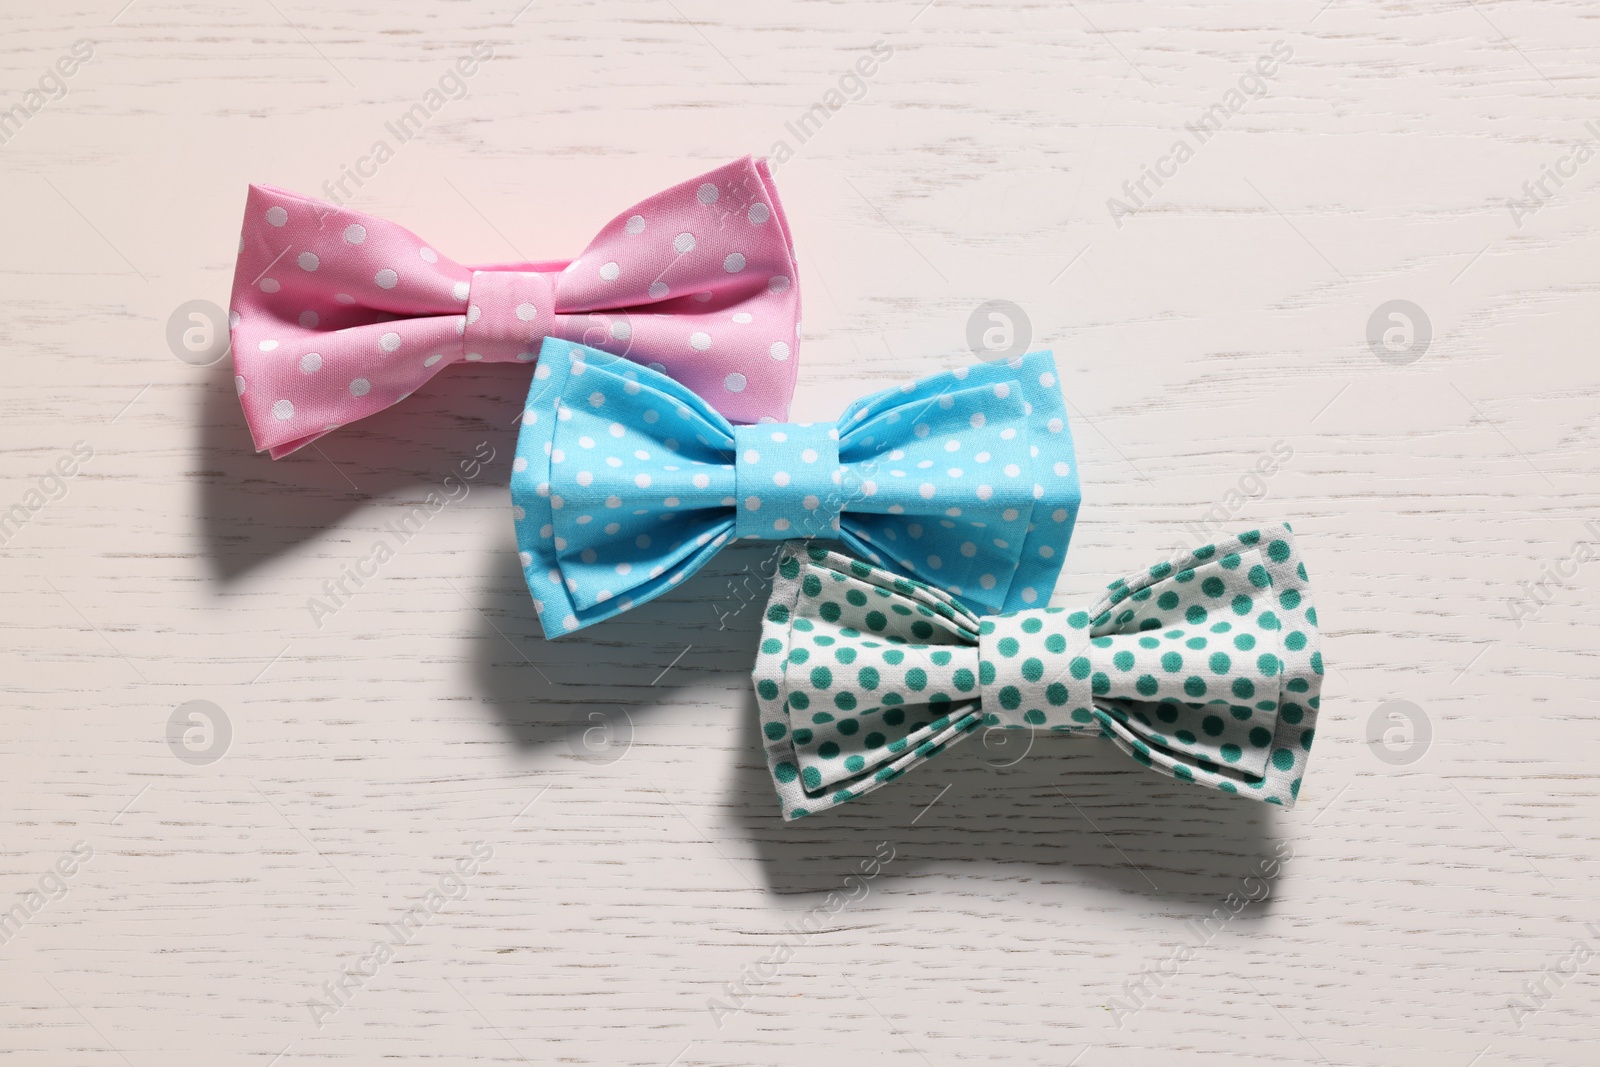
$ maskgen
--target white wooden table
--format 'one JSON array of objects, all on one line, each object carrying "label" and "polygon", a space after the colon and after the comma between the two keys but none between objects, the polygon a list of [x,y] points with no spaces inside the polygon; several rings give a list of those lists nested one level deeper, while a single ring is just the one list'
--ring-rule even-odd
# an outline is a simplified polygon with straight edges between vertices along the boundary
[{"label": "white wooden table", "polygon": [[[357,4],[76,1],[3,14],[0,170],[3,385],[0,509],[21,506],[1,545],[0,1062],[28,1065],[621,1064],[1592,1064],[1600,1033],[1600,875],[1596,626],[1600,289],[1600,92],[1592,8],[1560,2],[1186,4],[604,0]],[[1086,496],[1058,604],[1191,543],[1208,510],[1234,528],[1291,519],[1316,582],[1330,671],[1316,750],[1298,808],[1273,810],[1152,776],[1099,740],[1041,741],[1023,757],[975,742],[839,813],[784,825],[761,763],[748,678],[759,614],[735,593],[764,550],[732,549],[677,593],[556,644],[543,642],[515,560],[505,486],[526,367],[459,367],[401,406],[276,464],[251,452],[225,361],[196,367],[168,347],[168,317],[191,299],[226,306],[245,185],[258,180],[320,196],[480,41],[494,56],[356,191],[352,206],[401,221],[465,262],[571,255],[621,206],[739,154],[772,154],[801,259],[806,322],[796,419],[830,419],[860,393],[969,360],[968,321],[990,299],[1020,306],[1034,347],[1054,348],[1075,422]],[[306,605],[482,441],[497,451],[485,474],[319,627]],[[881,871],[847,902],[829,896],[874,856]],[[216,709],[169,745],[169,720]],[[1275,448],[1292,453],[1265,479],[1251,473]],[[849,74],[878,45],[872,77]]]}]

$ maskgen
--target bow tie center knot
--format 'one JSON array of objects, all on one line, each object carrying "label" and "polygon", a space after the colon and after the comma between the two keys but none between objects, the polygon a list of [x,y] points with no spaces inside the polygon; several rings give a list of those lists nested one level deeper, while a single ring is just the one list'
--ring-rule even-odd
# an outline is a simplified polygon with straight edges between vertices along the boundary
[{"label": "bow tie center knot", "polygon": [[982,622],[979,639],[981,691],[984,711],[991,717],[990,724],[1062,731],[1082,729],[1094,723],[1090,710],[1105,683],[1091,643],[1088,617],[1084,613],[1046,607],[992,617]]},{"label": "bow tie center knot", "polygon": [[474,271],[466,296],[462,346],[465,359],[494,362],[535,361],[542,338],[556,333],[555,298],[557,275],[530,271]]},{"label": "bow tie center knot", "polygon": [[803,538],[837,539],[845,495],[839,455],[839,434],[836,422],[805,424],[768,423],[735,427],[736,536],[772,540]]}]

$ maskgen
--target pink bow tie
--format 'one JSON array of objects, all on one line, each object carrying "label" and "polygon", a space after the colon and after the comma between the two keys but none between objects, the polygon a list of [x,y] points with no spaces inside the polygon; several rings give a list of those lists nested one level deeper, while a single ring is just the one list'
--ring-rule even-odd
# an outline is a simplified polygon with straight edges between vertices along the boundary
[{"label": "pink bow tie", "polygon": [[458,265],[399,225],[271,187],[251,185],[234,281],[230,322],[237,391],[257,449],[279,459],[330,431],[401,401],[449,364],[461,361],[533,361],[545,336],[578,342],[648,365],[682,382],[733,422],[785,421],[794,386],[799,308],[795,263],[788,229],[767,164],[747,157],[657,194],[612,219],[577,260],[473,267]]}]

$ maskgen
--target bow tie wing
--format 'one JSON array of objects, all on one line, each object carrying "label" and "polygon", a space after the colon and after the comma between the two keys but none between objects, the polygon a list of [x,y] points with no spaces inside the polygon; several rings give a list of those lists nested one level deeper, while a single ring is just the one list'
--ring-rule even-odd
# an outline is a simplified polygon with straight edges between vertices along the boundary
[{"label": "bow tie wing", "polygon": [[700,398],[670,378],[598,350],[548,338],[544,343],[522,420],[511,484],[513,511],[522,565],[546,637],[553,638],[616,615],[659,595],[699,569],[729,539],[733,530],[733,428]]},{"label": "bow tie wing", "polygon": [[792,540],[783,549],[753,673],[768,761],[786,821],[832,807],[874,790],[965,738],[982,723],[978,707],[977,619],[949,595],[815,546]]},{"label": "bow tie wing", "polygon": [[558,314],[609,312],[607,330],[583,335],[584,343],[651,365],[688,386],[737,423],[785,419],[794,387],[799,311],[796,265],[788,228],[767,163],[746,157],[664,191],[617,215],[561,274],[555,293]]},{"label": "bow tie wing", "polygon": [[1094,714],[1114,742],[1139,761],[1173,777],[1289,807],[1297,797],[1314,734],[1323,670],[1316,615],[1305,570],[1287,524],[1244,534],[1191,552],[1114,584],[1093,613],[1093,639],[1083,657],[1093,681]]},{"label": "bow tie wing", "polygon": [[388,407],[421,386],[445,365],[459,358],[470,270],[437,253],[417,236],[396,224],[271,187],[250,186],[231,298],[230,323],[236,387],[256,446],[280,458],[337,427]]},{"label": "bow tie wing", "polygon": [[866,559],[950,591],[984,614],[1047,603],[1064,560],[1076,516],[1080,493],[1074,452],[1052,354],[1041,352],[1012,360],[965,367],[867,397],[853,405],[841,420],[840,458],[844,468],[846,506],[841,519],[841,540]]}]

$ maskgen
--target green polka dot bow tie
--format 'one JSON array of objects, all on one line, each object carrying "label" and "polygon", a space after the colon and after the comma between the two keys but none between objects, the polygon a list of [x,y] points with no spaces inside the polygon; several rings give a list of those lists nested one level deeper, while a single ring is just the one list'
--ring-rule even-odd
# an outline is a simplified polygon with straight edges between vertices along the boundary
[{"label": "green polka dot bow tie", "polygon": [[1113,582],[1092,607],[1032,609],[981,619],[950,594],[807,542],[788,541],[782,551],[753,675],[769,764],[786,820],[849,802],[900,776],[983,727],[1070,733],[1098,731],[1139,762],[1168,776],[1284,806],[1293,806],[1312,742],[1323,669],[1308,578],[1287,524],[1246,532]]}]

